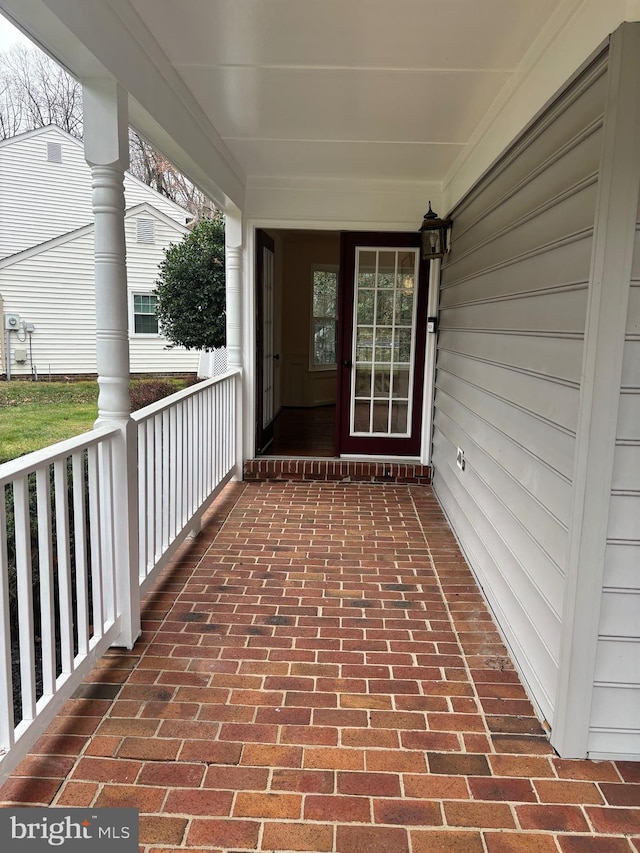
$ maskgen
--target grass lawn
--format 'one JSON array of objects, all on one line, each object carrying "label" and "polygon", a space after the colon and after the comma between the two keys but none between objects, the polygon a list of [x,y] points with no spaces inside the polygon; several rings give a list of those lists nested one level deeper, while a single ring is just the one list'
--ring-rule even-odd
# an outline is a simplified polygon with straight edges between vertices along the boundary
[{"label": "grass lawn", "polygon": [[98,387],[96,381],[78,382],[42,382],[12,381],[0,383],[0,463],[90,430],[97,416],[97,405]]},{"label": "grass lawn", "polygon": [[[94,381],[72,382],[37,382],[17,381],[0,382],[0,463],[80,434],[92,428],[97,416],[98,384]],[[154,394],[141,402],[145,405],[185,386],[185,381],[173,379],[159,382],[155,380],[137,380],[132,384],[139,387],[146,385],[149,392],[154,392],[154,386],[164,386],[164,393]]]}]

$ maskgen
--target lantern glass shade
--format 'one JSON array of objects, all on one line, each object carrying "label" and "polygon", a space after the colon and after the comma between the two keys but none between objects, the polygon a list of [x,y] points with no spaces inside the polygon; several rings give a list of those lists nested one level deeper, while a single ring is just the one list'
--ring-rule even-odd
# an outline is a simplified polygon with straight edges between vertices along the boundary
[{"label": "lantern glass shade", "polygon": [[451,225],[450,220],[442,220],[432,211],[430,201],[429,208],[424,217],[422,225],[420,229],[421,235],[422,256],[423,260],[443,258],[448,249],[448,230]]}]

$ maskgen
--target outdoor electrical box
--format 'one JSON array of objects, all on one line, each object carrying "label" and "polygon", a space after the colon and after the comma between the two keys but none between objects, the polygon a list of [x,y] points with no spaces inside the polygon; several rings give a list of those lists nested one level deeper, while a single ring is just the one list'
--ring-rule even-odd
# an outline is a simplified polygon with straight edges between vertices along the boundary
[{"label": "outdoor electrical box", "polygon": [[21,322],[19,314],[12,313],[8,313],[4,315],[4,325],[5,329],[10,331],[13,330],[19,331],[20,327]]},{"label": "outdoor electrical box", "polygon": [[22,364],[26,363],[27,359],[27,350],[23,348],[18,348],[14,350],[14,358],[17,364]]}]

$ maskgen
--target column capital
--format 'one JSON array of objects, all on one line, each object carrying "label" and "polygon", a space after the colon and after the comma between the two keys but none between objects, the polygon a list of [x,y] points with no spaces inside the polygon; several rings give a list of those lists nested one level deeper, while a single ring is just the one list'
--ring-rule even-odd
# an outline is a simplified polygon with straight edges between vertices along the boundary
[{"label": "column capital", "polygon": [[83,101],[85,157],[90,166],[111,166],[125,171],[129,167],[128,112],[128,97],[126,92],[115,80],[108,78],[92,78],[83,82]]}]

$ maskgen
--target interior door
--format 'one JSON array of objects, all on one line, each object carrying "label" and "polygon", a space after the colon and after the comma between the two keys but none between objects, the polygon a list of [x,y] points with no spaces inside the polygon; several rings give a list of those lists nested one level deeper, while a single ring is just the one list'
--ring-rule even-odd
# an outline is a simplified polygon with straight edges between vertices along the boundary
[{"label": "interior door", "polygon": [[339,383],[338,392],[339,407],[337,437],[340,454],[416,457],[420,454],[425,351],[428,263],[421,260],[419,234],[344,233],[342,237]]},{"label": "interior door", "polygon": [[257,330],[256,353],[256,453],[264,453],[273,441],[274,399],[274,360],[279,357],[274,351],[274,296],[275,248],[274,241],[264,231],[257,231],[256,286]]}]

